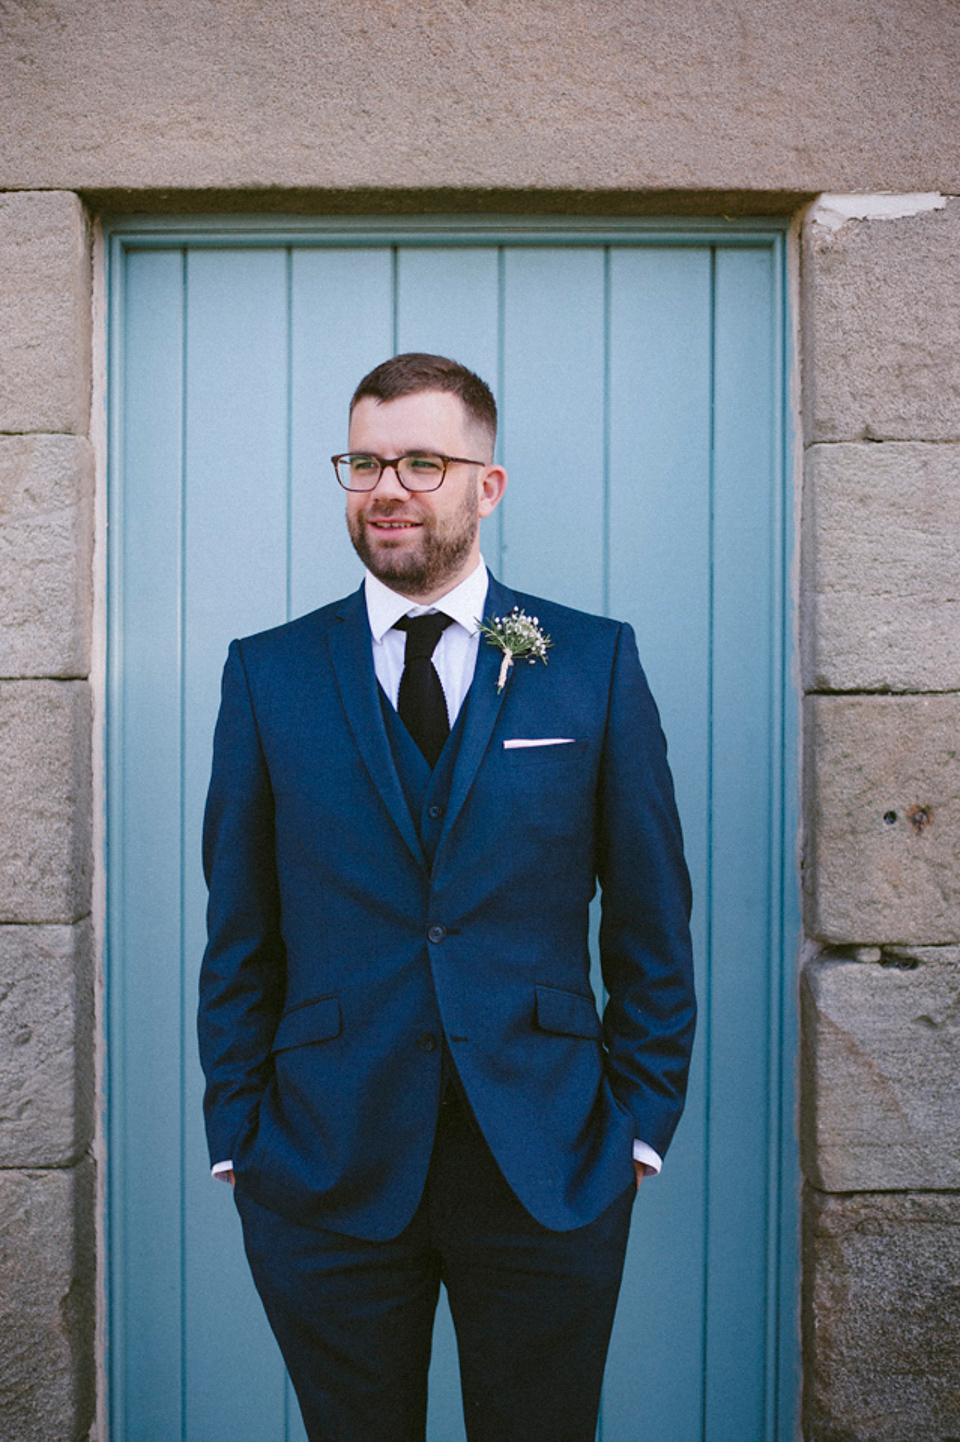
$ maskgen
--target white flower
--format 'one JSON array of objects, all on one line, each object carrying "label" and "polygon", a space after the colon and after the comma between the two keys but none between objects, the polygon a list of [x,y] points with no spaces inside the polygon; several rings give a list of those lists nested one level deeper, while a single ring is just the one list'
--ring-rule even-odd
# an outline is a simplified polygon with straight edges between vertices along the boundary
[{"label": "white flower", "polygon": [[515,605],[506,617],[491,617],[485,622],[477,622],[478,627],[488,643],[502,650],[503,656],[497,683],[498,693],[502,691],[515,659],[527,659],[531,665],[538,660],[547,663],[546,651],[552,644],[550,637],[540,629],[538,618],[529,616]]}]

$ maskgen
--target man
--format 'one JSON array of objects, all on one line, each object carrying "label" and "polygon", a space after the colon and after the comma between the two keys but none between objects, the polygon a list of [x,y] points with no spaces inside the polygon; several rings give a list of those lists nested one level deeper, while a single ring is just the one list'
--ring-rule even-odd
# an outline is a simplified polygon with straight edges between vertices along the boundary
[{"label": "man", "polygon": [[[479,521],[495,511],[507,479],[494,460],[496,404],[480,378],[443,357],[409,354],[386,361],[360,383],[351,405],[348,454],[334,458],[353,543],[367,570],[360,592],[289,624],[230,646],[204,832],[210,932],[201,978],[200,1038],[213,1169],[233,1180],[252,1272],[296,1388],[312,1442],[423,1442],[432,1316],[443,1280],[457,1332],[469,1442],[592,1442],[634,1191],[647,1171],[658,1171],[682,1109],[694,1025],[688,883],[663,740],[629,627],[510,591],[488,575],[479,553]],[[602,889],[601,961],[608,1000],[601,1025],[589,983],[588,908],[598,880]]]}]

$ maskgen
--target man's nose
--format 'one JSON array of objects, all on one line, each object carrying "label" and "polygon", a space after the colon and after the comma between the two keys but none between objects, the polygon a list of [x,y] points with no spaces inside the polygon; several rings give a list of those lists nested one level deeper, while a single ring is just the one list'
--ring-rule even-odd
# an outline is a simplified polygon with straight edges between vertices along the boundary
[{"label": "man's nose", "polygon": [[396,463],[384,463],[376,485],[373,489],[381,499],[399,498],[404,500],[409,493],[400,481]]}]

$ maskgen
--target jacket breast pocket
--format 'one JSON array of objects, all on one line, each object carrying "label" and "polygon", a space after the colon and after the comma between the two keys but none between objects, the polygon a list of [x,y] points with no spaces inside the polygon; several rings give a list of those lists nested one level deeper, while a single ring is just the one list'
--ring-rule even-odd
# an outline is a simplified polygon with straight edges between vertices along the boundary
[{"label": "jacket breast pocket", "polygon": [[274,1053],[316,1042],[331,1040],[341,1034],[342,1022],[339,995],[328,995],[298,1005],[284,1015],[278,1025],[272,1048]]},{"label": "jacket breast pocket", "polygon": [[504,762],[510,775],[520,780],[526,775],[536,775],[545,771],[560,770],[571,766],[576,767],[582,764],[588,749],[588,742],[584,740],[573,740],[544,745],[504,747],[502,751]]},{"label": "jacket breast pocket", "polygon": [[590,802],[592,791],[587,740],[547,746],[504,749],[501,754],[502,795],[512,803],[515,825],[531,828],[543,836],[567,836],[581,831],[592,812]]}]

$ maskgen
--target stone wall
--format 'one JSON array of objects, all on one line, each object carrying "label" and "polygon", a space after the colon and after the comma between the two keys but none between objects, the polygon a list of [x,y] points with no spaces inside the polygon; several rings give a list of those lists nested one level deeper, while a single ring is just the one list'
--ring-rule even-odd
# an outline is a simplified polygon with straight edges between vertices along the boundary
[{"label": "stone wall", "polygon": [[0,1217],[0,1435],[12,1442],[72,1442],[88,1433],[94,1410],[94,1165],[90,1155],[94,1117],[94,967],[91,928],[91,725],[90,668],[93,471],[90,441],[91,273],[89,234],[84,209],[76,195],[56,191],[0,195],[0,796]]},{"label": "stone wall", "polygon": [[806,1435],[815,1442],[938,1442],[960,1434],[960,868],[960,199],[905,218],[818,222],[816,207],[805,228],[802,258],[802,323],[805,411],[802,652],[805,699],[805,908],[807,929],[817,946],[802,975],[802,1160],[806,1182],[804,1268]]}]

